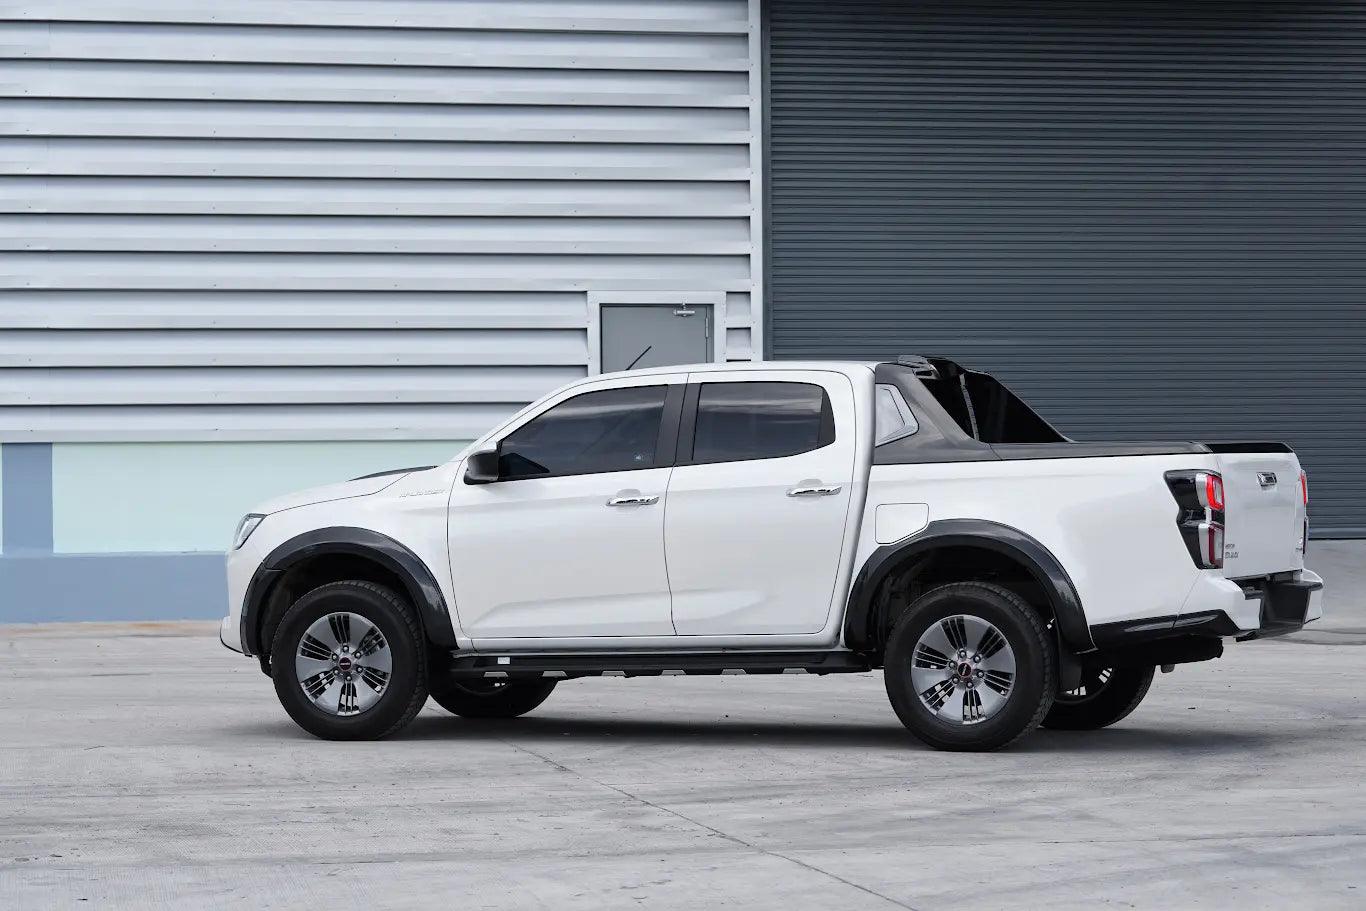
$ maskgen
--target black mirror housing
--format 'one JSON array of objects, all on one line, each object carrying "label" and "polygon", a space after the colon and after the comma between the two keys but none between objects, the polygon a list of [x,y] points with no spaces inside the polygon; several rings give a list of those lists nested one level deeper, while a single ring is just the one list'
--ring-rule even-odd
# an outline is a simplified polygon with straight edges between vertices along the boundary
[{"label": "black mirror housing", "polygon": [[464,475],[464,484],[486,484],[498,481],[500,477],[499,458],[498,450],[483,450],[472,454],[467,460]]}]

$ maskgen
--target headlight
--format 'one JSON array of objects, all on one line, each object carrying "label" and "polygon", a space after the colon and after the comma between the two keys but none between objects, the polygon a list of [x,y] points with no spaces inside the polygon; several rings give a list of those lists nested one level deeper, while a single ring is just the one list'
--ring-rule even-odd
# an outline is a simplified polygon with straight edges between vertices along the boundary
[{"label": "headlight", "polygon": [[247,514],[239,523],[233,537],[232,549],[236,550],[243,546],[254,531],[264,519],[265,515],[257,514]]}]

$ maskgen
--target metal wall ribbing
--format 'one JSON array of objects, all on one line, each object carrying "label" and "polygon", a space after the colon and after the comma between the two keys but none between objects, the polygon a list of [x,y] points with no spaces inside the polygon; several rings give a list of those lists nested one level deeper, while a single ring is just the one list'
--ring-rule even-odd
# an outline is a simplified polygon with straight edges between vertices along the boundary
[{"label": "metal wall ribbing", "polygon": [[1359,2],[918,2],[775,0],[768,4],[771,231],[771,352],[777,356],[887,357],[902,352],[942,353],[999,373],[1066,432],[1080,438],[1284,439],[1294,444],[1311,475],[1315,535],[1366,535],[1366,152],[1366,4]]},{"label": "metal wall ribbing", "polygon": [[227,0],[218,3],[56,1],[0,5],[0,216],[0,440],[132,440],[470,438],[519,405],[587,371],[588,291],[726,292],[731,358],[750,357],[756,243],[757,14],[745,0],[441,0],[417,2]]}]

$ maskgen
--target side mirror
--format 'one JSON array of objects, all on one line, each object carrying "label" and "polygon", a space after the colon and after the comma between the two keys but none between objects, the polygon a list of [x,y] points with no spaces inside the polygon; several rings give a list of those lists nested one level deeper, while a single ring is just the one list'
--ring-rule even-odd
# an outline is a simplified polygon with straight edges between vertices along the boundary
[{"label": "side mirror", "polygon": [[497,449],[490,449],[477,452],[468,457],[465,468],[464,477],[464,484],[486,484],[498,481],[500,476],[499,455]]}]

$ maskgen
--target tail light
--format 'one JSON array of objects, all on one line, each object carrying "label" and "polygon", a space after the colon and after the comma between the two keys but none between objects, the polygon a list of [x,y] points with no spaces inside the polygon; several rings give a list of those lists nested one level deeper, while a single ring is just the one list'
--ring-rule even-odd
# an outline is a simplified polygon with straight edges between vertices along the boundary
[{"label": "tail light", "polygon": [[1195,564],[1202,568],[1222,568],[1224,561],[1224,539],[1225,501],[1223,481],[1219,473],[1205,471],[1170,471],[1165,474],[1166,481],[1178,505],[1176,521],[1179,531]]},{"label": "tail light", "polygon": [[1308,522],[1307,513],[1308,501],[1309,503],[1307,484],[1307,473],[1301,469],[1299,479],[1303,504],[1305,508],[1305,518],[1302,527],[1299,545],[1299,551],[1303,554],[1307,553]]},{"label": "tail light", "polygon": [[1197,491],[1201,494],[1200,499],[1202,505],[1212,510],[1224,511],[1224,492],[1222,478],[1218,473],[1208,472],[1200,472],[1197,476]]}]

